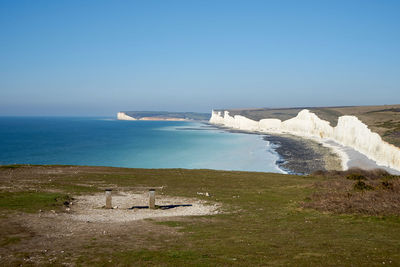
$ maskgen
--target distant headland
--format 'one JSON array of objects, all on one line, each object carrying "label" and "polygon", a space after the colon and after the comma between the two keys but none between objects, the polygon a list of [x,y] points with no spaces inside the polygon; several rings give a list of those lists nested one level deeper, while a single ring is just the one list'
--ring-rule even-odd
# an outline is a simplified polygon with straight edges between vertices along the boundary
[{"label": "distant headland", "polygon": [[135,120],[158,121],[208,121],[210,118],[210,114],[206,113],[184,112],[178,112],[156,111],[122,111],[117,113],[117,120]]}]

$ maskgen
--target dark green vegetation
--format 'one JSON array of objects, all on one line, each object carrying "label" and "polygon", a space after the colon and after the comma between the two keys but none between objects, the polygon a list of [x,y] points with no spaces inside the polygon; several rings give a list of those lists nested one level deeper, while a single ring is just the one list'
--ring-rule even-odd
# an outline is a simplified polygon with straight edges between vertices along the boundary
[{"label": "dark green vegetation", "polygon": [[56,209],[63,205],[64,202],[70,200],[70,197],[67,195],[58,193],[40,192],[0,192],[0,209],[5,210],[16,210],[31,213],[36,212],[39,210],[45,210]]},{"label": "dark green vegetation", "polygon": [[313,112],[322,119],[329,121],[331,126],[337,126],[338,117],[345,115],[355,115],[373,131],[381,135],[384,140],[396,146],[400,147],[400,105],[386,105],[384,106],[360,106],[338,107],[311,107],[293,108],[271,109],[266,108],[256,109],[237,109],[229,110],[231,115],[241,115],[254,120],[259,120],[267,118],[277,118],[281,120],[286,120],[295,117],[298,113],[300,111],[304,109],[308,109]]},{"label": "dark green vegetation", "polygon": [[156,111],[124,111],[124,113],[128,115],[137,119],[139,119],[145,117],[169,118],[179,118],[193,120],[206,120],[208,121],[210,117],[210,113],[206,113],[184,112],[176,112]]},{"label": "dark green vegetation", "polygon": [[[0,265],[8,266],[23,264],[57,265],[66,264],[86,266],[136,266],[140,265],[173,266],[189,265],[198,266],[234,265],[249,266],[263,265],[276,266],[349,266],[400,265],[400,220],[398,215],[382,216],[373,216],[361,214],[339,214],[302,207],[307,203],[312,203],[315,191],[327,189],[314,185],[341,179],[352,185],[361,180],[375,188],[373,181],[384,182],[382,178],[374,179],[359,172],[365,179],[354,176],[347,179],[343,174],[333,175],[297,176],[266,173],[171,169],[154,170],[150,169],[130,169],[98,167],[48,166],[21,166],[17,168],[0,167],[0,195],[10,194],[14,198],[37,200],[46,195],[38,207],[27,204],[30,208],[25,211],[25,205],[15,205],[13,209],[0,205]],[[99,192],[110,187],[124,192],[139,187],[162,187],[161,194],[202,199],[211,203],[222,203],[221,214],[197,217],[175,217],[116,224],[76,222],[66,219],[56,219],[62,215],[64,208],[59,198],[67,195],[71,197]],[[40,216],[39,210],[33,214],[25,212],[53,207],[57,214],[52,217]],[[362,194],[369,191],[351,189],[354,194]],[[394,184],[395,177],[387,177],[385,181]],[[197,192],[209,192],[210,196],[198,195]],[[57,228],[60,223],[66,224]]]}]

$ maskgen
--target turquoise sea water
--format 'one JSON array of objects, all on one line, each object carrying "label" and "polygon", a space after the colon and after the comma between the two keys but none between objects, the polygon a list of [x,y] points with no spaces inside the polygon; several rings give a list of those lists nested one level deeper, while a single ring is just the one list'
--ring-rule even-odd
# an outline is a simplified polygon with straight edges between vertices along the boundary
[{"label": "turquoise sea water", "polygon": [[281,172],[275,164],[278,156],[269,145],[261,136],[248,134],[231,133],[214,128],[202,123],[192,122],[146,121],[120,121],[112,119],[90,118],[42,117],[0,117],[0,165],[9,164],[63,164],[124,167],[147,168],[203,168],[212,169]]}]

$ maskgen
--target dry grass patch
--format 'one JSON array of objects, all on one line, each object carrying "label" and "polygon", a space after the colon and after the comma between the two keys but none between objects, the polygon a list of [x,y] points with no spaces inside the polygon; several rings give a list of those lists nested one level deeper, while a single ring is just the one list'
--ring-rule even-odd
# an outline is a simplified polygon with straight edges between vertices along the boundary
[{"label": "dry grass patch", "polygon": [[322,211],[326,211],[338,213],[353,213],[373,215],[400,215],[400,176],[392,175],[381,169],[371,170],[365,170],[354,168],[347,171],[318,171],[312,175],[321,177],[325,180],[315,183],[318,191],[315,193],[303,203],[303,207],[316,209]]}]

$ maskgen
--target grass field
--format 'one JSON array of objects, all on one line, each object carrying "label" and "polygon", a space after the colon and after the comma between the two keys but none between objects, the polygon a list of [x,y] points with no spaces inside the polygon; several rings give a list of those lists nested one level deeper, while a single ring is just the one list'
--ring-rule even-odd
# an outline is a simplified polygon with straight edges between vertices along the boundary
[{"label": "grass field", "polygon": [[[58,265],[65,264],[81,266],[136,266],[140,265],[173,266],[189,265],[194,266],[238,265],[245,266],[355,266],[400,265],[400,220],[397,215],[385,216],[374,216],[359,214],[339,214],[302,208],[304,203],[311,200],[314,192],[319,189],[315,185],[329,178],[321,176],[299,176],[268,173],[170,169],[130,169],[98,167],[52,166],[1,166],[0,174],[0,266],[25,265]],[[58,227],[57,214],[66,214],[64,203],[80,195],[94,194],[110,187],[122,191],[146,187],[163,187],[157,192],[167,195],[202,199],[210,203],[221,203],[220,214],[195,217],[173,217],[116,224],[64,222],[66,226]],[[208,192],[209,196],[196,194],[198,192]],[[56,214],[49,217],[45,214]]]}]

